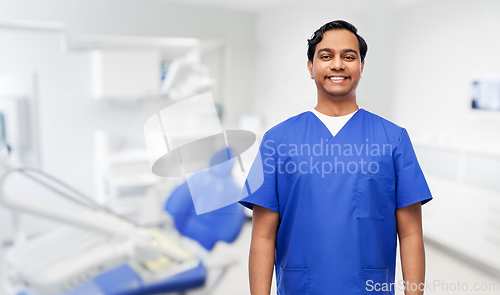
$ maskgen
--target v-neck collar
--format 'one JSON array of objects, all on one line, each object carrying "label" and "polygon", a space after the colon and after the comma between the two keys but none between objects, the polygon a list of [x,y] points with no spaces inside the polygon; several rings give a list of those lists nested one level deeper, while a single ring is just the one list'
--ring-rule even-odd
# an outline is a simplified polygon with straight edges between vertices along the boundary
[{"label": "v-neck collar", "polygon": [[315,114],[311,111],[307,111],[319,122],[330,136],[330,138],[335,140],[340,137],[339,136],[346,132],[345,129],[347,128],[351,128],[348,126],[352,125],[353,118],[357,117],[360,112],[364,111],[364,109],[363,108],[359,108],[349,119],[342,127],[337,133],[334,137],[333,135],[328,128],[320,118]]}]

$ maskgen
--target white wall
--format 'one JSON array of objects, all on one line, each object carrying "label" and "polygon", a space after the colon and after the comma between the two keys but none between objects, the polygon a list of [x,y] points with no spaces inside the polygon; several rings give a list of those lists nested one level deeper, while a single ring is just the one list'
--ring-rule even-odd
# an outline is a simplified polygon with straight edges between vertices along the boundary
[{"label": "white wall", "polygon": [[396,27],[394,54],[395,61],[394,66],[395,78],[394,82],[395,98],[394,109],[395,119],[408,129],[414,135],[431,135],[459,140],[487,142],[500,142],[500,116],[469,116],[470,102],[471,75],[478,74],[500,73],[500,40],[497,35],[500,30],[500,2],[492,0],[466,1],[453,1],[443,0],[417,4],[398,11],[395,17]]},{"label": "white wall", "polygon": [[[93,192],[93,176],[92,157],[93,151],[92,132],[96,129],[104,129],[129,137],[134,145],[143,146],[143,124],[150,115],[168,105],[166,101],[117,107],[103,107],[90,98],[90,61],[88,52],[61,52],[59,38],[56,34],[6,30],[0,30],[0,72],[19,72],[34,71],[38,74],[39,126],[43,169],[64,180],[90,196]],[[228,41],[231,51],[226,126],[235,126],[241,110],[246,109],[250,100],[253,72],[255,44],[255,27],[256,19],[253,13],[198,6],[172,4],[157,0],[102,0],[79,1],[51,0],[44,1],[22,0],[18,1],[0,1],[0,19],[11,19],[65,22],[76,34],[95,34],[188,37],[207,39],[224,39]],[[4,210],[0,209],[3,217],[0,223],[0,236],[7,235]]]},{"label": "white wall", "polygon": [[399,10],[395,13],[394,82],[394,99],[393,112],[396,121],[407,128],[414,142],[421,166],[426,174],[435,200],[424,206],[424,231],[427,236],[491,268],[500,269],[498,255],[500,232],[498,225],[500,202],[500,187],[498,183],[500,172],[500,113],[471,112],[471,76],[478,74],[500,74],[500,40],[497,35],[500,30],[500,1],[476,0],[457,1],[441,0],[414,4]]}]

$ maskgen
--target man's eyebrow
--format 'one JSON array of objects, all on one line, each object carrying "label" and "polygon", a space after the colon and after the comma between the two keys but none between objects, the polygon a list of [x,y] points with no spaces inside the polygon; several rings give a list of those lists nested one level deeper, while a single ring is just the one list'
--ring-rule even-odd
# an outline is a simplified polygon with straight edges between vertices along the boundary
[{"label": "man's eyebrow", "polygon": [[356,50],[352,49],[345,49],[341,52],[346,53],[353,53],[357,56],[358,54]]},{"label": "man's eyebrow", "polygon": [[[343,48],[342,53],[346,54],[344,53],[353,53],[357,56],[358,54],[356,50],[352,49],[348,49],[350,48],[346,49],[344,49]],[[322,52],[326,52],[330,53],[333,51],[329,48],[322,48],[318,50],[318,54],[320,54]]]}]

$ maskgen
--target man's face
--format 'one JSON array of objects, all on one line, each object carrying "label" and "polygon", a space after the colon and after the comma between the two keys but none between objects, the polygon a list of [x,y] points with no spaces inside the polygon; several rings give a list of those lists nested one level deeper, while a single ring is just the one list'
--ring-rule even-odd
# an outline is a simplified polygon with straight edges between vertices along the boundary
[{"label": "man's face", "polygon": [[329,98],[340,99],[355,97],[356,89],[360,79],[363,70],[364,62],[361,62],[358,41],[355,35],[349,31],[345,30],[331,30],[324,33],[321,42],[317,44],[315,54],[312,62],[308,60],[308,68],[312,79],[314,79],[318,90],[318,95],[325,95]]}]

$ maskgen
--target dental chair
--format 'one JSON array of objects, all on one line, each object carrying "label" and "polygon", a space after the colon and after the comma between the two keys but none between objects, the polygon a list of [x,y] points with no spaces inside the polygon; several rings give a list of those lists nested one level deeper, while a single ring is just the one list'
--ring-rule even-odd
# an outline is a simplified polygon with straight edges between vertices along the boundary
[{"label": "dental chair", "polygon": [[[173,191],[166,201],[165,210],[171,215],[175,228],[189,247],[181,248],[179,240],[172,241],[159,230],[139,228],[100,211],[77,217],[55,216],[64,213],[45,212],[41,215],[37,210],[43,211],[49,209],[23,210],[57,220],[69,222],[78,228],[65,226],[44,237],[37,239],[10,251],[10,261],[16,261],[22,275],[16,280],[23,282],[27,287],[16,295],[39,295],[46,294],[69,295],[141,295],[164,294],[183,294],[194,290],[195,294],[211,295],[229,267],[234,264],[236,260],[212,258],[210,252],[218,241],[233,242],[239,234],[246,218],[243,208],[236,203],[205,214],[197,215],[187,182],[184,182]],[[49,275],[50,270],[36,278],[32,271],[33,267],[25,267],[29,260],[25,256],[39,251],[40,247],[51,247],[51,243],[71,240],[75,237],[80,237],[80,243],[65,243],[57,253],[49,255],[49,261],[41,262],[37,270],[43,269],[45,263],[47,268],[53,268],[50,259],[56,260],[69,269],[78,261],[88,269],[72,270],[80,275],[74,279],[69,280],[69,275],[59,275],[69,282],[65,284],[67,291],[57,292],[50,288],[40,293],[47,282],[43,278],[53,279]],[[226,193],[239,193],[239,189],[229,176],[232,167],[226,166],[209,172],[204,171],[195,176],[206,180],[198,182],[208,190],[216,186]],[[3,191],[3,204],[14,209],[22,209],[25,204],[17,205],[15,201],[19,196],[9,198]],[[115,228],[121,228],[122,238],[106,236]],[[83,241],[93,245],[76,251]],[[33,283],[40,282],[41,288],[29,288]],[[102,229],[100,225],[92,224],[91,220],[98,224],[109,224]],[[36,256],[35,260],[44,260],[44,257]],[[60,257],[75,257],[63,261]],[[91,251],[101,254],[91,256]],[[82,241],[81,235],[88,235]],[[160,255],[152,255],[156,250]],[[207,182],[207,177],[212,180]]]},{"label": "dental chair", "polygon": [[206,191],[208,195],[215,196],[207,192],[218,191],[217,197],[239,196],[241,191],[231,176],[232,164],[228,162],[217,165],[218,159],[229,151],[222,150],[214,154],[210,162],[210,169],[196,173],[190,181],[189,185],[187,181],[176,188],[167,199],[164,210],[172,217],[176,229],[182,236],[196,241],[200,247],[197,252],[204,265],[208,266],[211,270],[204,287],[204,295],[211,294],[230,266],[237,262],[229,257],[215,257],[210,254],[217,242],[233,243],[239,235],[246,219],[246,215],[242,206],[238,202],[204,214],[197,215],[190,189],[198,191]]},{"label": "dental chair", "polygon": [[[176,229],[185,237],[195,240],[202,247],[197,251],[203,263],[211,269],[209,278],[208,278],[204,287],[204,295],[211,294],[230,266],[234,265],[237,261],[228,257],[213,257],[210,254],[217,242],[222,241],[228,243],[232,243],[238,236],[245,221],[246,217],[244,210],[239,204],[235,203],[217,210],[199,215],[196,214],[194,205],[190,195],[188,184],[185,182],[174,190],[166,202],[165,209],[173,218]],[[199,279],[207,276],[199,272]]]},{"label": "dental chair", "polygon": [[[230,244],[237,238],[246,219],[243,207],[236,203],[205,214],[198,215],[197,216],[187,181],[172,191],[165,204],[165,211],[171,215],[176,229],[181,235],[197,242],[201,247],[196,251],[201,261],[197,267],[178,274],[162,281],[149,283],[141,279],[132,268],[125,264],[115,269],[106,272],[98,276],[88,283],[82,285],[77,289],[60,295],[88,295],[92,294],[115,295],[141,295],[175,293],[183,294],[191,290],[198,290],[198,294],[208,295],[213,293],[226,272],[236,261],[228,257],[211,259],[210,252],[219,240]],[[224,181],[224,192],[229,193],[239,193],[239,188],[227,178],[217,179],[221,174],[214,177],[214,170],[211,174],[212,181],[208,184],[200,181],[199,185],[206,186],[206,190]],[[218,169],[216,173],[230,173],[230,171]],[[200,180],[208,176],[201,173],[197,176]],[[103,293],[90,293],[95,289],[99,290]],[[17,295],[33,295],[28,293]]]}]

